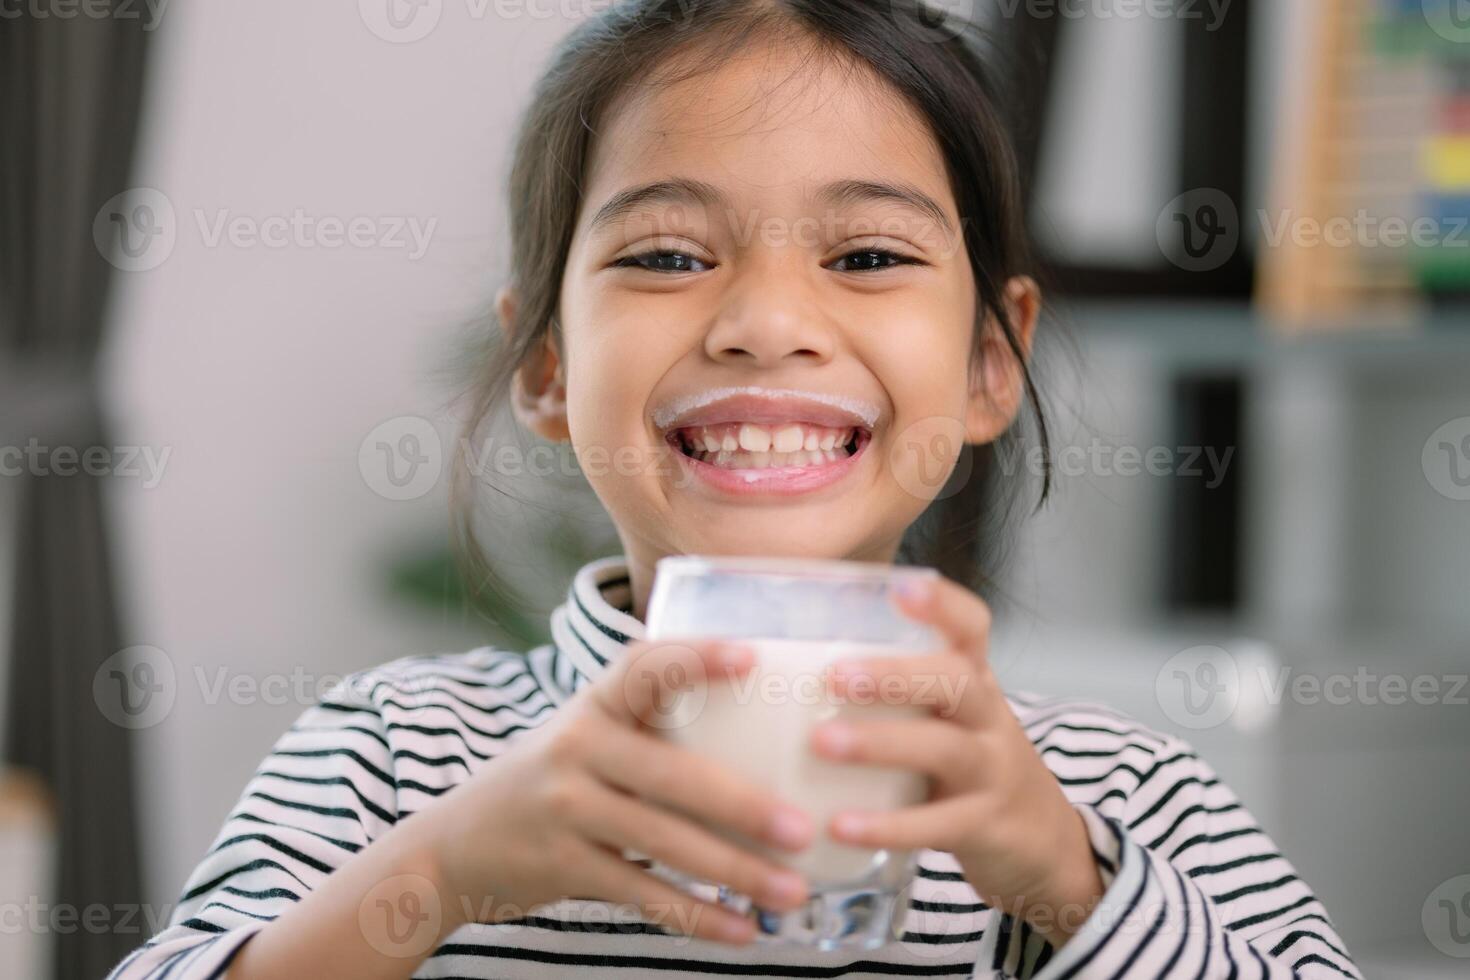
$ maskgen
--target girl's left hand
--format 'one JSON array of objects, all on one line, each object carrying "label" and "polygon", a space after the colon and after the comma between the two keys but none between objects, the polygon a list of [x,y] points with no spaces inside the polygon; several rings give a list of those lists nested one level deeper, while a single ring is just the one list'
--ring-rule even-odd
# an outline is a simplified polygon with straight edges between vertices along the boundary
[{"label": "girl's left hand", "polygon": [[931,715],[912,719],[827,722],[813,730],[812,748],[830,760],[918,771],[928,775],[932,792],[924,804],[888,811],[848,811],[835,815],[828,829],[833,839],[864,847],[945,850],[955,855],[969,884],[986,903],[1027,921],[1059,948],[1084,922],[1104,890],[1085,825],[1014,715],[987,661],[990,610],[978,596],[940,575],[931,580],[909,579],[895,591],[895,602],[907,615],[932,626],[947,639],[948,650],[925,655],[859,659],[834,665],[829,681],[834,692],[860,704],[863,699],[928,705]]}]

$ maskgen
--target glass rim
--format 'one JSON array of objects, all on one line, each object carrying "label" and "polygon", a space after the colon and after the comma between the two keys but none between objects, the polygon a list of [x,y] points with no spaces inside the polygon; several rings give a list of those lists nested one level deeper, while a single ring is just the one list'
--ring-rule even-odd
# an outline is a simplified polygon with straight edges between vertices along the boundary
[{"label": "glass rim", "polygon": [[939,572],[931,567],[869,561],[781,556],[681,554],[662,557],[655,562],[655,582],[666,568],[676,574],[704,572],[718,574],[722,572],[741,572],[778,577],[825,578],[863,582],[890,580],[895,577],[913,577],[938,578]]}]

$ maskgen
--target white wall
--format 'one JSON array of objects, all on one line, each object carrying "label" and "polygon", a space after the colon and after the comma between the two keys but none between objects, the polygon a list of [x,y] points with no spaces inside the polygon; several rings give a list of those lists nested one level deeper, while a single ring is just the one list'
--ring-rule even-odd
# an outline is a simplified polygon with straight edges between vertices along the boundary
[{"label": "white wall", "polygon": [[[487,303],[505,265],[501,198],[509,132],[545,52],[565,25],[538,18],[472,20],[463,3],[446,2],[438,29],[418,43],[391,44],[367,30],[355,4],[253,0],[247,4],[173,4],[165,10],[151,54],[147,125],[134,183],[163,191],[177,214],[177,243],[160,267],[119,277],[108,372],[120,440],[172,451],[160,484],[115,480],[120,577],[131,640],[165,650],[178,671],[178,699],[165,721],[143,732],[140,776],[148,891],[153,902],[172,902],[260,758],[301,709],[300,704],[209,704],[193,670],[251,674],[337,674],[415,652],[469,647],[470,633],[395,609],[380,585],[382,559],[398,545],[443,535],[444,485],[417,500],[393,502],[372,493],[358,469],[358,445],[379,422],[404,414],[433,415],[443,398],[429,377],[457,323]],[[317,217],[406,216],[438,221],[427,252],[414,262],[401,249],[210,246],[195,224],[194,209],[223,209],[258,220],[299,209]]]}]

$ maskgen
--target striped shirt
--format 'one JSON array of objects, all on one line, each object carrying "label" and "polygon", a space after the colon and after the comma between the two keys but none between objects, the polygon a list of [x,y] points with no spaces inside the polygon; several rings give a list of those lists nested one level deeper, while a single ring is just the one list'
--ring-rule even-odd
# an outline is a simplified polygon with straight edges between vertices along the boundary
[{"label": "striped shirt", "polygon": [[[1361,977],[1320,902],[1232,792],[1187,744],[1094,703],[1011,694],[1009,704],[1086,823],[1106,891],[1095,911],[1059,951],[1027,924],[979,900],[950,853],[923,850],[899,940],[870,951],[821,951],[759,943],[738,947],[682,936],[608,912],[607,903],[571,899],[536,907],[518,921],[462,926],[425,960],[415,977],[548,978],[569,975],[672,978],[720,976],[841,977],[941,976],[1048,980],[1126,977],[1314,978]],[[271,749],[188,882],[167,926],[115,968],[112,980],[218,977],[243,942],[372,841],[514,745],[513,734],[534,729],[644,632],[631,610],[630,585],[622,555],[583,565],[551,618],[552,641],[525,654],[487,647],[449,655],[409,657],[353,675],[299,718]]]}]

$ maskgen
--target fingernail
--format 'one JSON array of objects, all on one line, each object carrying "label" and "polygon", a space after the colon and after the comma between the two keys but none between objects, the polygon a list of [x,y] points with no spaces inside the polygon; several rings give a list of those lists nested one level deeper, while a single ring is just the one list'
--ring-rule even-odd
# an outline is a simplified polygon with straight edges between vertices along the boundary
[{"label": "fingernail", "polygon": [[847,838],[856,838],[861,836],[868,826],[868,820],[859,814],[845,813],[835,817],[832,824],[834,835]]},{"label": "fingernail", "polygon": [[914,602],[921,601],[929,595],[933,584],[928,579],[916,576],[907,576],[896,579],[893,590],[901,597]]},{"label": "fingernail", "polygon": [[731,669],[743,667],[750,663],[754,655],[754,649],[747,645],[733,642],[722,642],[716,649],[716,655],[721,666]]},{"label": "fingernail", "polygon": [[721,938],[727,941],[741,943],[746,942],[754,938],[754,925],[748,920],[732,915],[721,915],[717,926],[717,930]]},{"label": "fingernail", "polygon": [[855,740],[855,736],[850,726],[842,723],[829,723],[816,728],[815,736],[821,748],[831,755],[844,756],[850,752]]},{"label": "fingernail", "polygon": [[777,808],[770,825],[770,835],[774,842],[784,847],[795,849],[803,848],[809,841],[812,835],[812,825],[810,819],[800,810],[790,806],[783,805]]},{"label": "fingernail", "polygon": [[793,872],[785,871],[771,874],[767,881],[767,888],[770,899],[780,904],[793,905],[800,903],[806,896],[807,889],[805,881],[801,876]]},{"label": "fingernail", "polygon": [[830,669],[833,675],[841,680],[848,681],[869,676],[868,670],[861,660],[845,660],[832,663]]}]

